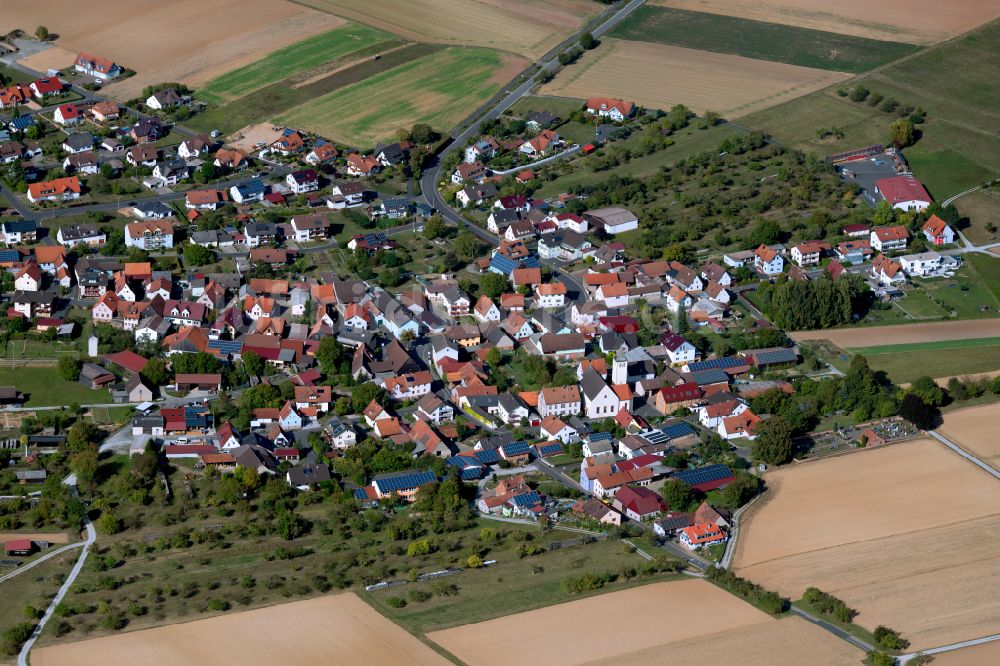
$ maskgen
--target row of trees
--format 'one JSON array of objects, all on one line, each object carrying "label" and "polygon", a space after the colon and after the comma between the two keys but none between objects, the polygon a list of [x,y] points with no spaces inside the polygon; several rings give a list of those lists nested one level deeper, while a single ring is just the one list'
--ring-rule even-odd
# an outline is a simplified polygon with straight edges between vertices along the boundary
[{"label": "row of trees", "polygon": [[762,309],[778,327],[789,330],[801,330],[833,327],[851,322],[855,316],[863,315],[871,303],[871,292],[861,275],[845,273],[835,282],[826,277],[815,280],[791,280],[783,277],[774,283],[762,283],[757,291]]}]

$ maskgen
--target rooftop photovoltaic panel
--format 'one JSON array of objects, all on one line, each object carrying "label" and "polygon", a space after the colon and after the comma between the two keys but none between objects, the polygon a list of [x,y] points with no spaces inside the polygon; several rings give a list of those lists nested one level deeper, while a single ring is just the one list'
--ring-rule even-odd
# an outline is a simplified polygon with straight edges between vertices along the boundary
[{"label": "rooftop photovoltaic panel", "polygon": [[531,491],[531,492],[516,496],[510,500],[512,503],[518,506],[532,506],[541,502],[540,497],[536,491]]},{"label": "rooftop photovoltaic panel", "polygon": [[413,471],[393,476],[377,478],[372,482],[377,484],[379,491],[383,494],[390,493],[396,491],[415,488],[436,481],[436,477],[433,472],[427,471]]},{"label": "rooftop photovoltaic panel", "polygon": [[475,451],[475,457],[484,464],[498,463],[501,458],[499,452],[495,449],[490,449],[486,450]]},{"label": "rooftop photovoltaic panel", "polygon": [[517,441],[502,447],[506,455],[520,455],[530,453],[530,447],[527,441]]},{"label": "rooftop photovoltaic panel", "polygon": [[693,372],[701,370],[721,369],[737,367],[747,365],[748,361],[740,357],[735,357],[731,356],[722,358],[690,363],[687,365],[689,372]]},{"label": "rooftop photovoltaic panel", "polygon": [[610,441],[614,439],[613,433],[608,432],[596,432],[588,435],[587,438],[592,442],[606,441]]},{"label": "rooftop photovoltaic panel", "polygon": [[784,349],[754,354],[758,363],[769,364],[795,362],[797,359],[795,352],[790,349]]},{"label": "rooftop photovoltaic panel", "polygon": [[0,251],[0,262],[17,262],[21,260],[21,256],[20,252],[16,250],[5,249]]},{"label": "rooftop photovoltaic panel", "polygon": [[668,442],[668,436],[659,430],[648,430],[638,433],[638,435],[652,444],[660,444]]},{"label": "rooftop photovoltaic panel", "polygon": [[238,354],[241,352],[243,345],[243,341],[215,340],[210,340],[207,345],[209,349],[213,349],[228,355]]},{"label": "rooftop photovoltaic panel", "polygon": [[354,498],[358,500],[367,500],[368,498],[366,491],[362,488],[358,488],[354,490]]},{"label": "rooftop photovoltaic panel", "polygon": [[454,456],[448,459],[449,463],[461,469],[470,468],[468,467],[478,468],[482,467],[482,463],[474,457],[466,456]]},{"label": "rooftop photovoltaic panel", "polygon": [[483,474],[485,468],[476,466],[477,467],[468,467],[461,470],[459,474],[461,480],[468,481],[479,479]]},{"label": "rooftop photovoltaic panel", "polygon": [[701,468],[681,471],[674,474],[673,477],[679,479],[692,486],[733,476],[732,472],[726,465],[720,464],[716,464]]},{"label": "rooftop photovoltaic panel", "polygon": [[695,433],[694,428],[689,424],[685,422],[678,422],[661,427],[660,431],[670,439],[675,439],[687,436]]},{"label": "rooftop photovoltaic panel", "polygon": [[553,455],[562,452],[562,444],[557,442],[540,445],[537,447],[540,454],[545,455]]}]

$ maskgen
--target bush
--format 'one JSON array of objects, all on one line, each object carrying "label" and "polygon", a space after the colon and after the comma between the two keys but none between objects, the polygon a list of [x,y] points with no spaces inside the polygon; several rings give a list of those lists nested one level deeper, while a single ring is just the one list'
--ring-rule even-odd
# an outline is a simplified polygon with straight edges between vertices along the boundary
[{"label": "bush", "polygon": [[14,656],[18,654],[22,645],[28,640],[35,626],[28,623],[18,623],[4,630],[2,637],[2,649],[4,654],[8,656]]},{"label": "bush", "polygon": [[223,599],[213,598],[208,600],[207,606],[210,610],[217,611],[226,611],[230,609],[231,605],[229,601]]},{"label": "bush", "polygon": [[715,567],[710,567],[706,572],[707,579],[718,584],[728,590],[769,613],[777,615],[786,611],[790,606],[790,601],[777,593],[766,589],[748,580],[738,577],[730,571]]},{"label": "bush", "polygon": [[480,556],[473,554],[468,557],[466,561],[467,567],[472,569],[481,568],[484,566],[483,560]]},{"label": "bush", "polygon": [[432,598],[432,594],[426,590],[422,589],[413,589],[408,592],[408,598],[410,601],[419,603],[427,601]]},{"label": "bush", "polygon": [[393,596],[387,598],[386,603],[390,606],[394,608],[401,608],[405,607],[407,603],[406,600],[400,597]]},{"label": "bush", "polygon": [[427,539],[422,539],[410,543],[407,548],[407,556],[414,557],[423,556],[432,552],[432,547],[430,541]]},{"label": "bush", "polygon": [[619,574],[612,572],[605,572],[603,573],[588,573],[570,577],[563,579],[560,585],[562,590],[568,594],[576,594],[589,591],[594,591],[600,589],[605,585],[616,580]]},{"label": "bush", "polygon": [[883,625],[878,625],[873,632],[873,637],[880,646],[886,649],[895,650],[903,650],[909,645],[909,641],[903,639],[898,632]]},{"label": "bush", "polygon": [[819,613],[843,623],[851,622],[857,614],[857,611],[849,607],[841,600],[814,587],[810,587],[805,590],[803,597],[804,601],[809,604]]}]

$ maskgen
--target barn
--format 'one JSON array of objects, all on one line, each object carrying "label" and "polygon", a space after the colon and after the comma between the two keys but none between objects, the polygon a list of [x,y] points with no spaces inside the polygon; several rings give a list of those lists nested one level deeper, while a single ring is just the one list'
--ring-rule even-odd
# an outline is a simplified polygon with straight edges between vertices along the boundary
[{"label": "barn", "polygon": [[19,539],[5,542],[5,554],[8,556],[29,556],[35,551],[35,545],[33,541],[29,539]]}]

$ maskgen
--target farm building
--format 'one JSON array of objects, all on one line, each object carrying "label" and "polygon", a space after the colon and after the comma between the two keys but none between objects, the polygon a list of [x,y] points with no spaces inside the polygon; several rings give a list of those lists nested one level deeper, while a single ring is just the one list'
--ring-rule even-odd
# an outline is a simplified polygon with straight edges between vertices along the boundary
[{"label": "farm building", "polygon": [[918,179],[911,175],[901,175],[877,180],[875,184],[877,192],[894,208],[905,211],[923,211],[929,206],[932,199]]},{"label": "farm building", "polygon": [[723,464],[715,464],[700,468],[683,470],[676,473],[672,477],[687,483],[693,490],[706,493],[729,484],[735,478],[729,467]]}]

